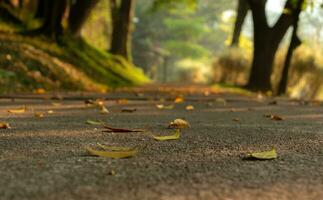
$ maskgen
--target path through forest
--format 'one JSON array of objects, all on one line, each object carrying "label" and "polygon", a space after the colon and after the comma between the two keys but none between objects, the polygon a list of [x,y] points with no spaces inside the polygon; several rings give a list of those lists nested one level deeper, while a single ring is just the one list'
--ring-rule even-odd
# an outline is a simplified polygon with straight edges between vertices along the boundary
[{"label": "path through forest", "polygon": [[[0,120],[10,123],[11,129],[0,129],[0,196],[2,200],[11,199],[79,199],[139,200],[152,199],[175,200],[188,199],[243,199],[247,200],[258,199],[323,199],[323,105],[318,102],[308,102],[284,99],[261,98],[253,95],[221,94],[206,87],[197,86],[192,88],[188,87],[164,87],[157,90],[150,87],[112,92],[106,95],[100,94],[56,95],[52,98],[48,94],[36,95],[20,95],[3,97],[0,101]],[[111,126],[123,128],[140,128],[156,135],[166,135],[172,133],[167,127],[170,122],[178,118],[186,119],[191,127],[182,130],[181,139],[169,141],[156,141],[146,133],[103,133],[101,125],[86,124],[87,120],[102,120]],[[84,149],[89,146],[94,148],[98,143],[113,146],[125,146],[136,147],[140,149],[136,156],[125,159],[114,159],[90,156]],[[278,158],[273,160],[253,161],[244,159],[249,152],[270,150],[273,146],[277,149]],[[105,105],[109,110],[109,114],[101,114],[98,109],[85,105],[84,100],[106,97]],[[20,114],[9,114],[7,110],[19,108],[25,105],[28,109]],[[278,115],[284,120],[274,120],[264,115]],[[160,109],[162,103],[165,106],[174,104],[174,109]],[[186,110],[187,105],[192,105],[195,110]],[[173,103],[177,96],[178,101],[183,103]],[[34,117],[41,112],[43,117]]]}]

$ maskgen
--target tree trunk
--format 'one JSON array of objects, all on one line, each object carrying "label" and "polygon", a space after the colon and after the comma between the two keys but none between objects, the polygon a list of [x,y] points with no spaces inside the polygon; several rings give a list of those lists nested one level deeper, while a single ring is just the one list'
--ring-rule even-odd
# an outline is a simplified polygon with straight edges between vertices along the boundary
[{"label": "tree trunk", "polygon": [[305,0],[300,0],[298,3],[296,10],[293,13],[294,18],[293,27],[292,37],[291,40],[285,60],[282,75],[282,77],[280,81],[278,91],[278,95],[281,95],[286,93],[288,82],[288,76],[291,63],[291,58],[292,60],[293,53],[296,48],[301,45],[301,42],[298,36],[297,35],[298,28],[299,16],[301,11],[301,7],[304,1]]},{"label": "tree trunk", "polygon": [[73,36],[80,36],[81,31],[82,27],[86,21],[91,12],[91,11],[99,1],[100,0],[77,0],[76,3],[71,6],[70,10],[69,19],[68,18],[69,24],[69,29]]},{"label": "tree trunk", "polygon": [[57,38],[59,36],[63,33],[62,21],[67,5],[67,1],[65,0],[56,0],[54,1],[50,0],[46,0],[48,1],[47,5],[49,9],[49,12],[45,13],[45,20],[43,26],[38,30],[36,32],[47,35],[48,36],[53,38]]},{"label": "tree trunk", "polygon": [[238,2],[237,11],[237,15],[234,27],[234,30],[231,43],[231,47],[239,46],[239,42],[242,29],[242,27],[244,23],[246,17],[249,9],[249,5],[247,1],[248,0],[239,0]]},{"label": "tree trunk", "polygon": [[[254,37],[254,48],[253,59],[250,76],[248,81],[247,88],[254,90],[259,91],[265,92],[271,90],[271,76],[273,64],[278,47],[283,38],[292,22],[292,18],[289,14],[283,13],[280,17],[277,22],[273,27],[269,27],[266,16],[265,9],[266,4],[267,0],[248,0],[253,17]],[[293,8],[288,0],[284,8],[289,9]]]},{"label": "tree trunk", "polygon": [[111,11],[113,23],[113,28],[111,46],[110,52],[113,54],[122,56],[128,60],[131,60],[131,38],[132,20],[135,3],[135,0],[122,0],[120,6],[118,7],[117,3],[115,0],[111,0]]},{"label": "tree trunk", "polygon": [[49,11],[49,5],[48,7],[49,1],[47,0],[38,0],[37,5],[36,13],[35,14],[34,18],[39,19],[44,19],[46,17],[46,13],[50,12]]}]

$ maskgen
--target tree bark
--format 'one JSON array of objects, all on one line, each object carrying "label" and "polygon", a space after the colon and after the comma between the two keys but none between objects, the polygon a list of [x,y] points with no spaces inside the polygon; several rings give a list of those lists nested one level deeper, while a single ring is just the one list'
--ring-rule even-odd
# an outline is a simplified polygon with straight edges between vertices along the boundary
[{"label": "tree bark", "polygon": [[293,25],[293,29],[292,36],[289,48],[285,59],[282,75],[282,77],[280,81],[278,91],[278,95],[281,95],[286,93],[288,81],[288,76],[292,58],[294,50],[301,45],[301,42],[298,36],[297,35],[298,28],[299,16],[301,12],[301,7],[304,1],[305,0],[299,0],[297,4],[297,8],[296,9],[293,13],[293,19],[294,17]]},{"label": "tree bark", "polygon": [[34,18],[39,19],[44,19],[46,17],[46,13],[50,12],[49,11],[49,5],[48,7],[49,1],[47,0],[38,0],[37,5],[37,7]]},{"label": "tree bark", "polygon": [[[269,27],[266,16],[265,10],[266,0],[248,0],[253,17],[254,27],[254,45],[253,60],[249,80],[247,86],[247,88],[258,91],[262,91],[264,92],[272,90],[271,83],[271,76],[273,64],[278,47],[288,29],[292,23],[292,17],[285,13],[282,14],[275,25],[273,27]],[[286,9],[292,9],[290,2],[288,0],[285,6]]]},{"label": "tree bark", "polygon": [[239,46],[239,42],[242,29],[243,25],[249,9],[249,5],[247,1],[248,0],[239,0],[238,2],[237,11],[237,15],[234,27],[234,30],[231,43],[231,47]]},{"label": "tree bark", "polygon": [[110,2],[111,8],[111,12],[113,24],[111,47],[110,52],[113,54],[122,56],[128,60],[131,60],[131,39],[132,23],[133,11],[134,13],[135,0],[123,0],[121,1],[120,6],[118,6],[116,0],[111,0]]},{"label": "tree bark", "polygon": [[100,0],[77,0],[76,3],[71,6],[68,20],[69,24],[69,30],[73,36],[80,36],[81,31],[82,27],[86,21],[86,20],[89,16],[91,12],[91,11],[99,1]]},{"label": "tree bark", "polygon": [[44,22],[42,26],[35,32],[46,35],[52,38],[56,38],[61,35],[62,35],[63,32],[62,21],[67,5],[67,0],[54,0],[56,1],[49,0],[45,0],[48,1],[46,5],[48,9],[48,13],[45,13]]}]

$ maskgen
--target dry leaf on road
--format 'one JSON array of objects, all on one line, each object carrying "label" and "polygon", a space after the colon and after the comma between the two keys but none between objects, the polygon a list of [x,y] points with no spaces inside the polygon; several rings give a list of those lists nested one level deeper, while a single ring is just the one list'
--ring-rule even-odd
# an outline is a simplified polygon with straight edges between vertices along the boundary
[{"label": "dry leaf on road", "polygon": [[101,106],[100,107],[100,114],[108,114],[109,112],[109,110],[103,105]]},{"label": "dry leaf on road", "polygon": [[179,129],[186,128],[190,127],[189,123],[186,121],[182,119],[175,119],[174,121],[170,122],[170,123],[168,127],[169,128],[174,128]]},{"label": "dry leaf on road", "polygon": [[184,102],[184,98],[180,97],[176,97],[178,98],[175,98],[174,103],[183,103]]},{"label": "dry leaf on road", "polygon": [[188,105],[187,107],[186,105],[186,110],[190,111],[194,110],[194,106],[192,105]]},{"label": "dry leaf on road", "polygon": [[9,113],[16,114],[20,114],[25,113],[27,109],[25,105],[24,107],[16,109],[12,109],[8,110]]},{"label": "dry leaf on road", "polygon": [[284,118],[280,116],[276,115],[269,114],[265,114],[264,116],[273,120],[278,121],[284,120]]},{"label": "dry leaf on road", "polygon": [[136,109],[138,108],[122,108],[121,112],[122,111],[123,112],[132,113],[138,110]]},{"label": "dry leaf on road", "polygon": [[39,118],[43,118],[44,116],[44,114],[40,112],[35,112],[34,115],[34,117]]},{"label": "dry leaf on road", "polygon": [[157,108],[162,110],[162,109],[166,110],[170,110],[174,109],[174,105],[173,104],[167,105],[161,104],[157,104],[156,106]]},{"label": "dry leaf on road", "polygon": [[173,135],[163,136],[156,136],[152,135],[152,136],[155,140],[162,141],[172,140],[176,140],[180,138],[180,129],[176,129],[174,134]]},{"label": "dry leaf on road", "polygon": [[4,122],[0,122],[0,129],[7,129],[11,128],[9,124],[9,123]]},{"label": "dry leaf on road", "polygon": [[267,160],[276,159],[278,157],[275,149],[274,147],[271,151],[267,151],[261,152],[252,153],[248,156],[251,158],[262,160]]},{"label": "dry leaf on road", "polygon": [[102,121],[98,121],[88,120],[87,119],[86,124],[95,125],[101,125],[104,123]]}]

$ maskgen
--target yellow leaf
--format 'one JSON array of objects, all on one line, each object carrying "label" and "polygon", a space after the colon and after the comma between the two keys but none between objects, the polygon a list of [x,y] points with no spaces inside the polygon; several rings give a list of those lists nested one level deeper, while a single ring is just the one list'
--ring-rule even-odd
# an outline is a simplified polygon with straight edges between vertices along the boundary
[{"label": "yellow leaf", "polygon": [[178,98],[175,98],[174,103],[183,103],[184,102],[184,98],[180,97],[176,97]]},{"label": "yellow leaf", "polygon": [[170,122],[169,126],[167,127],[172,128],[180,129],[190,127],[189,123],[186,121],[182,119],[175,119],[174,121]]},{"label": "yellow leaf", "polygon": [[21,114],[26,112],[27,108],[26,110],[26,106],[25,106],[22,108],[8,110],[9,113],[17,114]]},{"label": "yellow leaf", "polygon": [[0,129],[7,129],[11,128],[9,124],[10,123],[0,122]]},{"label": "yellow leaf", "polygon": [[107,108],[103,105],[101,106],[100,107],[100,113],[103,114],[108,114],[109,112]]},{"label": "yellow leaf", "polygon": [[192,105],[188,105],[187,107],[186,105],[186,110],[190,111],[194,110],[194,106]]},{"label": "yellow leaf", "polygon": [[156,140],[161,141],[172,140],[176,140],[180,138],[180,129],[176,129],[175,134],[166,136],[154,136],[153,134],[153,138]]},{"label": "yellow leaf", "polygon": [[138,152],[137,150],[125,151],[101,151],[95,150],[89,147],[87,147],[86,150],[87,150],[89,154],[102,157],[114,158],[116,159],[127,158],[135,156]]},{"label": "yellow leaf", "polygon": [[95,125],[101,125],[104,123],[100,121],[87,120],[86,123],[86,124]]},{"label": "yellow leaf", "polygon": [[44,114],[39,112],[35,112],[34,115],[36,118],[43,118],[44,116]]},{"label": "yellow leaf", "polygon": [[37,94],[45,94],[46,92],[46,90],[42,88],[39,88],[35,90],[34,93]]},{"label": "yellow leaf", "polygon": [[252,158],[262,160],[268,160],[277,158],[277,154],[275,149],[274,147],[271,151],[259,152],[250,154],[249,156]]},{"label": "yellow leaf", "polygon": [[98,146],[103,149],[107,151],[131,151],[136,149],[129,147],[124,147],[112,146],[108,146],[98,143],[97,144]]},{"label": "yellow leaf", "polygon": [[158,104],[155,106],[159,109],[170,110],[174,109],[174,105],[170,104],[171,105]]},{"label": "yellow leaf", "polygon": [[52,110],[48,110],[47,113],[49,114],[53,114],[55,112]]}]

